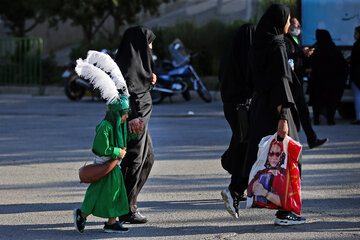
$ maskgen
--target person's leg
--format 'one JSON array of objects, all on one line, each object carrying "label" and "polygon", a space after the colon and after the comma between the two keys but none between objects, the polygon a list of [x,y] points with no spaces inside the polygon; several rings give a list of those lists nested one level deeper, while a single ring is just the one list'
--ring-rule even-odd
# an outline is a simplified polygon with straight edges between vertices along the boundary
[{"label": "person's leg", "polygon": [[116,222],[116,218],[109,218],[108,220],[108,224],[110,224],[110,225],[115,223]]},{"label": "person's leg", "polygon": [[297,94],[297,99],[295,100],[298,113],[300,119],[301,125],[307,138],[307,142],[310,149],[321,146],[329,140],[326,138],[322,139],[318,139],[316,134],[312,127],[311,122],[309,110],[305,99],[304,92],[300,90],[298,96]]},{"label": "person's leg", "polygon": [[239,122],[237,118],[236,109],[236,104],[230,103],[224,103],[223,108],[225,118],[227,121],[230,127],[232,132],[232,136],[229,145],[227,149],[221,157],[221,161],[222,167],[226,170],[231,174],[233,174],[234,169],[233,167],[234,159],[236,159],[236,155],[237,147],[239,143]]},{"label": "person's leg", "polygon": [[305,99],[304,93],[303,91],[299,91],[296,101],[296,106],[298,110],[300,121],[303,129],[307,138],[307,142],[314,142],[317,138],[317,136],[311,125],[310,115],[309,111],[308,106]]},{"label": "person's leg", "polygon": [[320,123],[320,107],[319,103],[315,102],[314,102],[312,107],[313,109],[313,115],[314,125],[319,125]]},{"label": "person's leg", "polygon": [[224,169],[228,171],[231,175],[231,180],[229,186],[225,189],[220,192],[224,201],[225,207],[227,210],[233,217],[238,218],[239,202],[245,200],[244,191],[246,188],[246,186],[241,185],[241,181],[238,179],[242,179],[242,167],[246,152],[247,143],[241,139],[241,126],[240,128],[241,121],[240,116],[236,108],[236,104],[232,103],[224,103],[224,115],[230,126],[232,131],[232,137],[228,148],[222,156],[221,162]]},{"label": "person's leg", "polygon": [[148,177],[154,161],[154,156],[152,144],[150,135],[148,132],[148,127],[149,126],[145,125],[143,132],[139,134],[136,140],[129,143],[128,146],[128,151],[126,155],[121,164],[121,168],[123,175],[128,198],[130,211],[128,215],[121,218],[120,221],[124,220],[125,221],[133,223],[146,223],[147,219],[141,215],[137,213],[137,197],[139,193],[146,181]]},{"label": "person's leg", "polygon": [[354,102],[356,115],[356,119],[354,123],[360,124],[360,90],[354,82],[352,82],[351,85],[352,88],[354,93]]},{"label": "person's leg", "polygon": [[334,103],[332,104],[327,104],[326,107],[326,112],[327,124],[330,125],[335,125],[334,116],[335,118],[336,108],[336,104]]},{"label": "person's leg", "polygon": [[137,199],[138,195],[143,187],[149,176],[151,170],[154,163],[154,155],[152,142],[151,137],[149,131],[147,134],[147,155],[145,159],[142,167],[140,171],[139,178],[135,189],[136,189],[131,195],[131,201],[135,207],[135,211],[137,208]]}]

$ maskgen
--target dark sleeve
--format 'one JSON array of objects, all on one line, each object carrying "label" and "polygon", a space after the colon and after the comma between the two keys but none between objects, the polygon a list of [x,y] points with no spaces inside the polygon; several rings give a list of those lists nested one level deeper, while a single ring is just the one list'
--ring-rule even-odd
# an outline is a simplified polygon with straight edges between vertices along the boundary
[{"label": "dark sleeve", "polygon": [[137,102],[136,100],[137,98],[135,94],[131,94],[130,92],[130,96],[129,100],[130,102],[130,106],[131,112],[129,117],[129,121],[133,119],[138,118],[137,107]]},{"label": "dark sleeve", "polygon": [[294,102],[292,94],[290,88],[289,82],[292,82],[290,65],[289,67],[286,51],[284,46],[283,48],[277,48],[273,53],[270,61],[269,62],[269,69],[268,73],[272,85],[270,89],[270,98],[269,96],[271,106],[276,107],[282,104],[282,108],[289,108],[293,106]]},{"label": "dark sleeve", "polygon": [[286,46],[286,51],[289,59],[294,57],[293,56],[293,55],[295,51],[294,47],[290,39],[287,36],[284,38]]}]

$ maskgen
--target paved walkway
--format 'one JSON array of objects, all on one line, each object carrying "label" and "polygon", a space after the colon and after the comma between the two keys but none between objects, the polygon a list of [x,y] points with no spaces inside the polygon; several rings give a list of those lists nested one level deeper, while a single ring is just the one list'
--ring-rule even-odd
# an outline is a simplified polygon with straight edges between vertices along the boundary
[{"label": "paved walkway", "polygon": [[[360,239],[360,223],[360,126],[349,125],[348,121],[336,118],[337,126],[320,125],[314,128],[320,137],[330,137],[330,142],[321,148],[310,150],[304,142],[304,170],[302,186],[303,204],[303,216],[308,219],[307,224],[299,226],[281,227],[273,225],[275,211],[256,209],[245,209],[241,204],[240,219],[232,219],[225,209],[219,192],[229,184],[229,175],[221,168],[219,158],[227,146],[230,138],[230,132],[222,113],[222,104],[218,100],[208,105],[197,99],[187,102],[179,98],[174,99],[171,105],[167,99],[163,104],[155,106],[150,124],[150,129],[155,147],[156,161],[149,179],[139,197],[140,211],[150,219],[149,223],[142,225],[129,225],[130,232],[122,235],[106,234],[101,231],[104,219],[90,216],[85,233],[80,236],[73,228],[72,209],[81,205],[87,185],[78,183],[77,170],[88,160],[95,126],[104,118],[105,104],[85,99],[79,102],[71,102],[62,96],[38,97],[0,94],[0,239],[114,239],[118,238],[133,239],[343,239]],[[299,136],[304,140],[302,131]]]}]

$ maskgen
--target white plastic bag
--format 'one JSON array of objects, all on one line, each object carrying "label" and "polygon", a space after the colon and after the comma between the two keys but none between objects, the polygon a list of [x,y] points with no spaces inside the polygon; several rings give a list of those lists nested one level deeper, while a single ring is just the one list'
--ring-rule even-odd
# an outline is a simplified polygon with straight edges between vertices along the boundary
[{"label": "white plastic bag", "polygon": [[259,208],[282,209],[294,212],[299,215],[301,210],[300,181],[300,176],[297,164],[297,161],[301,151],[301,145],[290,137],[288,136],[283,139],[283,141],[277,141],[277,133],[264,137],[259,144],[259,148],[256,162],[255,162],[250,172],[247,193],[247,208]]}]

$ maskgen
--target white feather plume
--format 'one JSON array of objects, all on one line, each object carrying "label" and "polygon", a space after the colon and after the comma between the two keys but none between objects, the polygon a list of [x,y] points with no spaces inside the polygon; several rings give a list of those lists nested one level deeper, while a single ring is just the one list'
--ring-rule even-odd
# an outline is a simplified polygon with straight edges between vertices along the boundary
[{"label": "white feather plume", "polygon": [[117,88],[115,84],[106,72],[105,72],[99,68],[81,59],[78,59],[76,62],[77,64],[75,68],[76,73],[80,76],[88,80],[93,86],[95,88],[99,89],[101,95],[103,99],[107,100],[107,104],[111,104],[114,103],[118,98],[119,100]]},{"label": "white feather plume", "polygon": [[107,73],[110,74],[111,79],[113,80],[117,88],[118,89],[122,89],[126,96],[129,97],[129,94],[125,80],[118,66],[115,62],[109,55],[105,53],[92,50],[89,50],[87,56],[86,61],[91,64],[93,64],[97,67],[98,67]]}]

